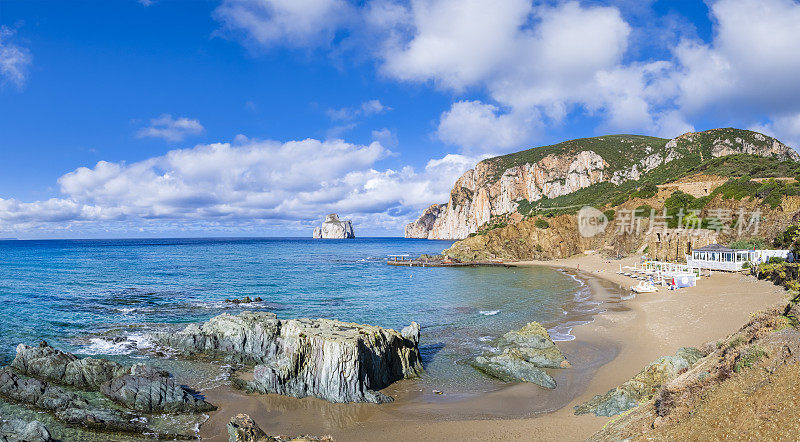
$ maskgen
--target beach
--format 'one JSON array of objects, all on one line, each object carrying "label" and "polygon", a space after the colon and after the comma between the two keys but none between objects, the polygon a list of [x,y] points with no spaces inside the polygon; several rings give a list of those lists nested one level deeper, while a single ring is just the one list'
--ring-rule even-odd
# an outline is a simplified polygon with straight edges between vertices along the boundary
[{"label": "beach", "polygon": [[[604,312],[594,315],[593,320],[572,330],[575,340],[557,343],[574,365],[572,369],[559,371],[556,377],[560,386],[551,394],[534,385],[518,384],[462,401],[425,401],[423,392],[413,391],[417,385],[413,380],[399,382],[383,391],[397,398],[394,403],[382,405],[364,404],[332,404],[313,398],[298,399],[267,395],[249,395],[222,386],[204,392],[208,400],[221,406],[200,429],[201,435],[210,440],[226,440],[225,425],[234,413],[247,413],[270,434],[298,434],[330,435],[336,440],[481,440],[540,439],[583,440],[601,428],[609,419],[587,415],[573,416],[573,407],[624,382],[658,357],[672,354],[681,346],[698,346],[720,339],[737,330],[747,321],[751,313],[785,302],[786,296],[782,288],[747,275],[718,273],[700,279],[697,286],[672,292],[665,289],[623,300],[619,299],[636,280],[616,273],[621,265],[633,265],[637,258],[610,261],[594,254],[553,261],[516,263],[522,266],[550,266],[575,275],[590,286],[594,300],[603,303]],[[536,401],[536,414],[521,416],[519,409],[530,409],[531,401]],[[496,418],[500,414],[511,418]]]}]

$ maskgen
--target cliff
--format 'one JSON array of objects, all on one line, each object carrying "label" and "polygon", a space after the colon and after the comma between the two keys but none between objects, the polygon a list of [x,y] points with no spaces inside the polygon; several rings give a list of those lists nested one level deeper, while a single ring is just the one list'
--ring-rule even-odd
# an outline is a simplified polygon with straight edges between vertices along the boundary
[{"label": "cliff", "polygon": [[320,239],[344,239],[355,238],[351,221],[349,220],[340,221],[338,215],[334,213],[326,216],[326,218],[321,227],[314,228],[313,238]]},{"label": "cliff", "polygon": [[[646,136],[618,135],[579,139],[484,160],[461,176],[454,185],[447,203],[431,205],[419,218],[405,227],[405,236],[412,238],[443,239],[462,239],[475,232],[493,217],[517,212],[522,206],[563,196],[604,183],[614,186],[640,179],[649,172],[678,160],[684,169],[714,158],[743,153],[782,160],[800,160],[800,156],[794,150],[775,139],[756,132],[736,129],[715,129],[709,131],[685,134],[671,140]],[[683,169],[677,167],[665,173],[677,174]]]}]

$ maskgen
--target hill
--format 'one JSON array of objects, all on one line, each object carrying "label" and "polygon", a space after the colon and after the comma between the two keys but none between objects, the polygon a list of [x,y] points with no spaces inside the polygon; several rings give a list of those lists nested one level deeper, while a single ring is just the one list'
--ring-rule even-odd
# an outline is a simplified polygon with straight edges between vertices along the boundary
[{"label": "hill", "polygon": [[[568,213],[585,204],[597,206],[621,204],[641,188],[666,183],[691,174],[719,172],[729,176],[731,171],[745,171],[758,176],[781,172],[796,174],[800,157],[795,151],[774,138],[755,132],[732,128],[724,128],[685,134],[671,140],[637,135],[613,135],[572,140],[483,160],[457,180],[446,203],[433,205],[426,209],[418,220],[406,226],[405,237],[436,239],[464,239],[495,218],[517,214],[527,216],[545,211]],[[737,155],[746,155],[731,161],[724,160]]]}]

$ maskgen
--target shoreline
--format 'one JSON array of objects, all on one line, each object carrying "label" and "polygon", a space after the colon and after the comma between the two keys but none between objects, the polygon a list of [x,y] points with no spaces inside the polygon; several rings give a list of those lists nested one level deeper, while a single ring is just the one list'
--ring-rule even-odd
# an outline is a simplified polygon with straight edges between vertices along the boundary
[{"label": "shoreline", "polygon": [[[225,440],[225,426],[229,414],[248,412],[268,433],[332,435],[335,440],[365,440],[379,435],[388,441],[414,438],[505,439],[525,439],[534,434],[569,440],[582,440],[599,430],[610,419],[591,415],[575,416],[572,412],[573,407],[626,381],[649,363],[684,346],[700,346],[707,342],[723,338],[743,325],[751,313],[784,301],[786,297],[782,288],[751,277],[735,274],[718,274],[700,280],[697,287],[671,292],[663,289],[656,293],[637,295],[631,299],[613,300],[610,288],[615,286],[625,288],[633,283],[632,279],[615,273],[617,266],[635,263],[635,258],[607,262],[597,255],[582,255],[561,260],[517,262],[519,266],[544,266],[571,272],[590,286],[592,300],[604,302],[604,311],[591,315],[592,321],[572,327],[573,341],[558,341],[557,346],[574,357],[598,360],[597,365],[584,367],[590,371],[585,379],[576,379],[562,384],[564,373],[554,373],[559,381],[561,400],[550,400],[540,404],[542,411],[523,417],[498,418],[492,411],[483,419],[480,414],[502,407],[522,407],[534,400],[546,400],[539,387],[526,384],[516,384],[466,400],[424,404],[412,390],[414,382],[402,381],[384,391],[399,398],[395,403],[377,406],[370,404],[332,404],[313,398],[298,399],[269,395],[248,395],[223,386],[204,392],[212,403],[220,403],[220,408],[200,429],[200,435],[209,440]],[[599,351],[614,355],[606,360],[596,358]],[[580,376],[574,369],[568,376]]]}]

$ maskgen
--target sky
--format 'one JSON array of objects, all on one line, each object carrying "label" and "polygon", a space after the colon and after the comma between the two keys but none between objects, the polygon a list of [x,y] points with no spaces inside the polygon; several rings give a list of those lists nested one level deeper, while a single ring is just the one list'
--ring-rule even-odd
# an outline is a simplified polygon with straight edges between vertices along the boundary
[{"label": "sky", "polygon": [[761,131],[797,148],[800,144],[800,5],[796,0],[610,1],[452,0],[198,0],[32,1],[0,0],[0,238],[100,238],[215,236],[305,236],[331,212],[353,220],[357,236],[403,236],[403,226],[431,204],[445,202],[456,179],[483,158],[571,139],[614,133],[633,133],[671,138],[686,132],[729,126]]}]

